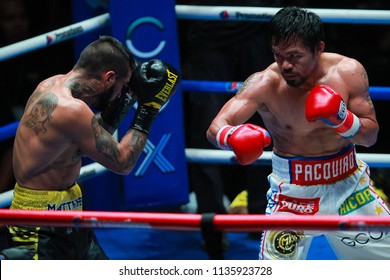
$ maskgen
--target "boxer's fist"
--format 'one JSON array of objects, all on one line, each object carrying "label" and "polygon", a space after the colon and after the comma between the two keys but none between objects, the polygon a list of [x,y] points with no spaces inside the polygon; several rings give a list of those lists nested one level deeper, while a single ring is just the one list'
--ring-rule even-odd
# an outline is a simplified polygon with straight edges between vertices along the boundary
[{"label": "boxer's fist", "polygon": [[271,142],[271,137],[267,130],[258,126],[251,124],[245,124],[237,126],[227,126],[223,127],[218,131],[216,140],[219,147],[226,150],[232,150],[234,153],[238,162],[242,165],[247,165],[252,163],[258,159],[263,153],[263,148],[269,146]]},{"label": "boxer's fist", "polygon": [[313,87],[306,100],[306,108],[305,110],[306,118],[309,122],[313,122],[319,119],[323,121],[335,129],[335,131],[343,137],[348,138],[353,137],[358,131],[360,127],[360,121],[358,117],[348,110],[346,105],[339,93],[338,93],[328,86],[322,85],[318,85]]},{"label": "boxer's fist", "polygon": [[145,62],[137,66],[133,73],[129,83],[131,90],[137,94],[138,98],[138,103],[147,106],[157,109],[160,109],[169,99],[175,92],[179,79],[178,71],[172,66],[160,60],[154,59],[148,62]]},{"label": "boxer's fist", "polygon": [[154,59],[150,61],[140,64],[134,71],[130,80],[130,89],[137,95],[138,101],[138,108],[131,127],[132,128],[148,133],[160,109],[171,97],[175,93],[179,80],[179,75],[177,70],[170,65],[160,60]]},{"label": "boxer's fist", "polygon": [[101,116],[105,123],[116,129],[119,125],[122,120],[126,115],[135,102],[136,100],[136,96],[130,92],[128,87],[126,85],[122,91],[120,96],[114,100],[109,103],[106,108],[101,111]]}]

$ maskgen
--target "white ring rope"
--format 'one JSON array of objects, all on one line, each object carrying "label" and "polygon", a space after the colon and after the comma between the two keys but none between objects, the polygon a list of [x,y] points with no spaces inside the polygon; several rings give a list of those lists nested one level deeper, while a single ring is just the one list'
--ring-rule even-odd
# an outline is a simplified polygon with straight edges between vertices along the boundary
[{"label": "white ring rope", "polygon": [[[234,158],[234,153],[231,151],[211,149],[202,149],[186,148],[185,151],[187,162],[192,163],[198,163],[221,164],[239,164]],[[366,153],[357,153],[357,158],[362,160],[372,168],[382,167],[386,168],[390,167],[390,154]],[[272,153],[269,151],[265,151],[258,160],[257,160],[252,164],[259,165],[270,165]]]},{"label": "white ring rope", "polygon": [[[210,6],[176,5],[176,13],[178,19],[187,20],[230,20],[253,21],[267,21],[281,8],[271,7],[251,7],[229,6]],[[390,10],[371,10],[349,9],[332,9],[308,8],[307,9],[316,13],[320,16],[323,22],[332,23],[346,23],[379,24],[390,24]]]},{"label": "white ring rope", "polygon": [[0,61],[6,60],[19,55],[39,49],[44,48],[49,46],[63,41],[68,40],[86,33],[97,29],[105,26],[109,23],[110,17],[108,13],[83,21],[34,37],[0,48]]},{"label": "white ring rope", "polygon": [[[186,161],[189,163],[218,164],[239,164],[234,158],[234,153],[230,151],[211,149],[202,149],[186,148],[185,151]],[[357,157],[367,163],[371,168],[380,167],[386,168],[390,167],[390,154],[366,153],[357,153]],[[80,182],[99,175],[108,171],[105,167],[96,162],[83,166],[80,171],[79,180]],[[0,194],[0,208],[2,208],[10,206],[13,196],[13,189]],[[253,163],[255,165],[270,165],[272,153],[269,151],[265,151],[258,160]]]},{"label": "white ring rope", "polygon": [[[70,25],[29,39],[25,40],[0,48],[0,61],[1,61],[57,43],[73,38],[94,30],[107,26],[110,21],[110,16],[108,12],[99,16]],[[218,20],[265,21],[269,20],[280,8],[259,7],[221,6],[203,6],[181,5],[176,5],[175,8],[177,19],[186,20]],[[315,12],[321,17],[324,22],[333,23],[390,24],[390,10],[371,10],[349,9],[309,9]]]}]

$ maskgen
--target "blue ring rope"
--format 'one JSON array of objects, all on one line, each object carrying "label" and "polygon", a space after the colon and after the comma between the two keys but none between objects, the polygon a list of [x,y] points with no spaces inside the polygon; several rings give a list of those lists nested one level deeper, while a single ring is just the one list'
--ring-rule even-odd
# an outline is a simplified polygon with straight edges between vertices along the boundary
[{"label": "blue ring rope", "polygon": [[[183,80],[181,83],[183,91],[205,92],[220,93],[236,93],[237,89],[241,86],[243,82],[235,82],[227,81],[229,82],[221,81],[203,81],[187,80]],[[390,100],[390,88],[388,87],[374,86],[369,87],[372,100]]]},{"label": "blue ring rope", "polygon": [[[229,94],[234,94],[242,84],[242,82],[236,82],[206,81],[186,80],[182,80],[181,84],[183,91],[203,92],[222,93]],[[371,96],[373,100],[390,100],[390,88],[388,87],[373,86],[369,88]],[[0,127],[0,141],[13,137],[15,135],[16,131],[19,121]]]}]

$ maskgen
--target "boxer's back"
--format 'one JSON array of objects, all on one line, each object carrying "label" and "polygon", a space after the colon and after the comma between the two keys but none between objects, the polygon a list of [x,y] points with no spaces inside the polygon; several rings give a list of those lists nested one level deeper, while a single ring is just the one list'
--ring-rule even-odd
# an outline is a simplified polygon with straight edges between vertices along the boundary
[{"label": "boxer's back", "polygon": [[30,98],[27,104],[15,137],[14,148],[13,163],[15,171],[15,177],[19,185],[29,188],[36,189],[62,189],[71,185],[77,178],[80,172],[81,160],[79,149],[62,128],[63,123],[68,121],[69,110],[76,110],[80,101],[71,97],[70,91],[63,86],[63,75],[59,75],[48,79],[40,83]]}]

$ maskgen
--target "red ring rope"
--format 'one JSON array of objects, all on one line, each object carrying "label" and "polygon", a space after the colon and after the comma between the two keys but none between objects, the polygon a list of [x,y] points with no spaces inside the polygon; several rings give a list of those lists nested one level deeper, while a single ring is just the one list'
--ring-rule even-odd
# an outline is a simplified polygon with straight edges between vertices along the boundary
[{"label": "red ring rope", "polygon": [[[86,227],[107,228],[130,228],[128,227],[177,230],[189,230],[193,231],[200,230],[202,219],[202,214],[170,213],[116,212],[82,211],[50,211],[28,210],[16,210],[0,209],[0,224],[25,225]],[[279,229],[324,230],[384,230],[390,228],[390,216],[383,217],[375,216],[332,216],[328,215],[308,216],[277,216],[253,215],[220,215],[216,214],[213,218],[212,222],[216,230],[238,232],[251,232],[260,231],[266,229]]]}]

